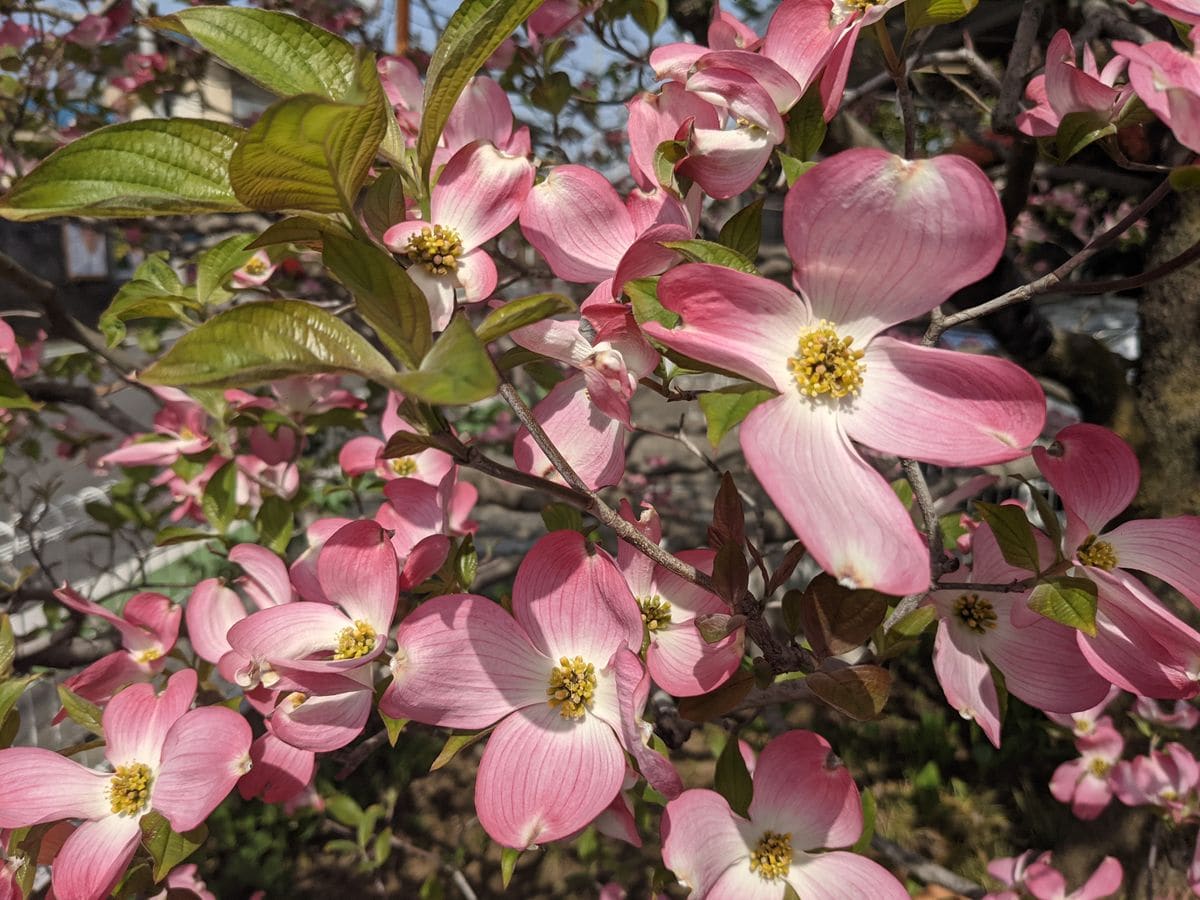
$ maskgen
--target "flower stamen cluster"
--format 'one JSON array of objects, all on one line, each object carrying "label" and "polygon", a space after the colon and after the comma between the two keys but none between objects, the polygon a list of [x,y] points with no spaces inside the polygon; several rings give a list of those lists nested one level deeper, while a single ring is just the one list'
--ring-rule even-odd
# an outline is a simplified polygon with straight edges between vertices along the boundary
[{"label": "flower stamen cluster", "polygon": [[790,833],[780,834],[766,830],[750,857],[750,869],[764,880],[771,881],[786,877],[789,871],[793,856]]},{"label": "flower stamen cluster", "polygon": [[551,707],[558,707],[562,718],[582,718],[592,701],[597,682],[594,665],[583,661],[582,657],[576,655],[573,660],[563,656],[551,672],[547,692],[548,702]]},{"label": "flower stamen cluster", "polygon": [[1118,559],[1114,548],[1109,542],[1100,540],[1094,534],[1088,536],[1077,552],[1077,556],[1081,564],[1096,567],[1109,572],[1118,565]]},{"label": "flower stamen cluster", "polygon": [[962,594],[955,602],[954,608],[956,613],[969,629],[979,634],[983,634],[997,626],[997,616],[993,606],[990,602],[976,594]]},{"label": "flower stamen cluster", "polygon": [[670,624],[672,612],[671,604],[656,594],[649,597],[639,598],[638,602],[641,613],[641,618],[648,631],[653,634],[663,630]]},{"label": "flower stamen cluster", "polygon": [[417,465],[411,456],[395,457],[387,462],[394,473],[401,477],[413,477],[417,472]]},{"label": "flower stamen cluster", "polygon": [[424,263],[429,272],[436,275],[445,275],[457,269],[458,260],[464,253],[463,243],[457,231],[440,225],[434,225],[423,229],[409,238],[406,253],[414,263]]},{"label": "flower stamen cluster", "polygon": [[136,762],[116,767],[109,785],[110,806],[113,813],[120,815],[126,814],[133,815],[141,813],[149,802],[152,775],[149,766]]},{"label": "flower stamen cluster", "polygon": [[813,398],[826,394],[835,399],[858,394],[863,382],[862,375],[866,368],[862,361],[864,351],[851,349],[854,337],[840,337],[830,322],[822,319],[818,325],[800,336],[797,355],[789,358],[787,364],[795,379],[801,394]]},{"label": "flower stamen cluster", "polygon": [[356,620],[353,626],[345,628],[339,633],[337,647],[332,659],[337,660],[356,659],[367,655],[374,649],[377,634],[374,628],[368,623],[361,620]]}]

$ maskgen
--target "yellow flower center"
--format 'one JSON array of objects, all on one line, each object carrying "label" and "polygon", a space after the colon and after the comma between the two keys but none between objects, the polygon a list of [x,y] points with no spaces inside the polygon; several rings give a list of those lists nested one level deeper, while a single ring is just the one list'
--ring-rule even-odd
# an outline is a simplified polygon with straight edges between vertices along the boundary
[{"label": "yellow flower center", "polygon": [[302,692],[292,692],[286,697],[284,703],[289,704],[292,709],[300,707],[307,701],[308,695]]},{"label": "yellow flower center", "polygon": [[150,790],[152,779],[151,770],[147,765],[135,762],[130,764],[117,767],[108,787],[111,809],[114,814],[122,815],[126,814],[133,815],[142,812],[149,802]]},{"label": "yellow flower center", "polygon": [[267,264],[260,259],[256,257],[250,259],[243,268],[246,273],[252,276],[257,276],[261,275],[267,271]]},{"label": "yellow flower center", "polygon": [[389,459],[390,467],[395,474],[402,477],[409,477],[417,473],[417,465],[411,457],[406,456]]},{"label": "yellow flower center", "polygon": [[1101,758],[1093,758],[1088,765],[1088,771],[1097,778],[1106,778],[1112,766],[1110,762]]},{"label": "yellow flower center", "polygon": [[1093,534],[1088,536],[1077,552],[1077,558],[1081,564],[1100,568],[1106,571],[1110,571],[1118,565],[1117,557],[1114,549],[1110,543],[1099,539]]},{"label": "yellow flower center", "polygon": [[788,366],[796,381],[800,393],[811,398],[826,395],[834,399],[858,394],[863,382],[862,375],[866,368],[862,361],[864,351],[851,349],[854,339],[850,337],[840,337],[830,322],[822,319],[819,324],[800,336],[797,355],[788,358]]},{"label": "yellow flower center", "polygon": [[343,660],[359,658],[368,654],[374,649],[377,635],[372,626],[360,620],[356,620],[353,626],[345,628],[339,633],[337,648],[333,656],[333,660]]},{"label": "yellow flower center", "polygon": [[437,275],[444,275],[456,270],[458,261],[464,251],[461,239],[456,231],[439,225],[424,228],[409,238],[406,253],[414,263],[424,263],[430,272]]},{"label": "yellow flower center", "polygon": [[651,634],[664,630],[671,620],[672,607],[670,603],[661,599],[658,595],[639,599],[638,601],[641,612],[641,618],[647,629]]},{"label": "yellow flower center", "polygon": [[565,656],[560,658],[559,665],[552,669],[547,690],[548,702],[551,707],[558,707],[562,718],[582,718],[592,701],[597,682],[594,665],[590,663],[585,663],[579,655],[570,660]]},{"label": "yellow flower center", "polygon": [[969,629],[981,635],[996,626],[997,616],[991,602],[975,594],[963,594],[955,602],[955,612]]},{"label": "yellow flower center", "polygon": [[851,9],[861,11],[865,11],[886,1],[884,0],[843,0],[843,5]]},{"label": "yellow flower center", "polygon": [[767,831],[763,835],[750,857],[750,869],[764,880],[771,881],[783,878],[788,874],[793,856],[790,833],[783,834]]},{"label": "yellow flower center", "polygon": [[136,661],[140,663],[148,663],[159,659],[163,656],[161,649],[155,648],[148,648],[135,654]]}]

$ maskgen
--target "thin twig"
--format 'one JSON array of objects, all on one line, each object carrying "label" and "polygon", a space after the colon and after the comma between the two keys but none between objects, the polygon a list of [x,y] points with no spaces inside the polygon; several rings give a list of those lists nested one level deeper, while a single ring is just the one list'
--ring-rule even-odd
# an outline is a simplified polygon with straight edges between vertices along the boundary
[{"label": "thin twig", "polygon": [[905,476],[913,490],[913,494],[923,519],[930,556],[931,581],[936,582],[944,570],[942,563],[944,555],[944,540],[939,520],[931,493],[919,463],[911,459],[902,459],[901,463]]},{"label": "thin twig", "polygon": [[1001,81],[1001,89],[992,117],[993,129],[999,133],[1014,133],[1015,121],[1020,109],[1020,101],[1024,91],[1033,49],[1037,42],[1041,22],[1047,0],[1025,0],[1018,22],[1007,66]]},{"label": "thin twig", "polygon": [[871,841],[871,847],[893,865],[905,867],[913,877],[926,884],[938,884],[968,898],[981,898],[986,894],[986,890],[978,884],[963,877],[888,839],[876,834]]}]

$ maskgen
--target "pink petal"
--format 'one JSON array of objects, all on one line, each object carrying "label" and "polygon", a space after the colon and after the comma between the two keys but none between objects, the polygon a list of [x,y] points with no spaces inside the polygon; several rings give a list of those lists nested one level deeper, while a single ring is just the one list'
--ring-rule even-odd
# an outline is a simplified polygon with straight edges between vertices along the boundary
[{"label": "pink petal", "polygon": [[855,398],[843,419],[849,438],[883,453],[922,460],[946,466],[983,465],[1007,461],[1024,455],[1029,444],[1039,436],[1045,419],[1045,398],[1037,380],[1017,366],[1004,360],[914,345],[881,336],[872,340],[865,350],[862,394]]},{"label": "pink petal", "polygon": [[170,822],[173,829],[182,832],[199,826],[226,796],[249,767],[249,753],[252,737],[248,723],[234,711],[219,706],[196,709],[184,715],[169,731],[163,749],[163,762],[152,786],[152,805]]},{"label": "pink petal", "polygon": [[[720,129],[720,119],[717,109],[697,95],[686,90],[682,84],[673,82],[664,85],[658,94],[640,93],[628,104],[628,129],[630,145],[630,166],[636,180],[643,184],[657,184],[657,178],[654,169],[654,159],[657,148],[663,141],[674,140],[683,124],[691,119],[697,128]],[[677,81],[686,81],[689,71],[685,68]],[[650,59],[663,48],[658,48],[652,54]]]},{"label": "pink petal", "polygon": [[510,335],[514,342],[526,349],[577,368],[584,365],[593,352],[591,343],[582,336],[580,329],[581,322],[577,320],[565,320],[547,319],[540,322],[514,330]]},{"label": "pink petal", "polygon": [[1123,879],[1123,870],[1119,861],[1113,857],[1106,856],[1094,873],[1075,893],[1075,900],[1097,900],[1114,895],[1120,889]]},{"label": "pink petal", "polygon": [[253,742],[250,752],[253,767],[238,783],[239,793],[245,800],[258,795],[267,803],[283,802],[295,796],[309,784],[315,772],[315,754],[311,751],[298,749],[281,740],[269,730]]},{"label": "pink petal", "polygon": [[116,766],[137,762],[153,767],[157,766],[162,756],[162,749],[170,728],[188,710],[195,696],[197,685],[197,673],[191,669],[182,669],[171,676],[163,693],[158,696],[150,684],[138,684],[128,687],[115,696],[104,710],[102,722],[107,743],[106,757]]},{"label": "pink petal", "polygon": [[588,824],[606,808],[621,788],[626,767],[624,754],[609,725],[589,714],[580,719],[563,718],[555,708],[542,704],[517,710],[500,723],[489,739],[479,767],[475,796],[476,809],[485,831],[500,844],[519,849],[565,837]]},{"label": "pink petal", "polygon": [[679,260],[678,252],[662,246],[662,242],[686,240],[692,237],[693,231],[689,226],[672,223],[665,223],[650,227],[631,245],[620,261],[611,283],[611,296],[617,296],[625,284],[631,280],[659,274]]},{"label": "pink petal", "polygon": [[[243,660],[235,679],[242,687],[254,687],[272,666],[283,661],[301,661],[319,652],[329,653],[336,648],[340,632],[354,623],[343,613],[327,603],[301,601],[258,611],[234,625],[228,633],[228,640],[234,650]],[[387,632],[379,632],[377,646],[373,654],[349,661],[361,664],[381,652]],[[273,687],[273,682],[268,676],[267,687]]]},{"label": "pink petal", "polygon": [[467,82],[454,105],[443,129],[442,138],[449,150],[456,151],[463,146],[477,140],[488,141],[498,146],[506,144],[513,132],[513,115],[507,95],[495,81],[485,76],[476,76]]},{"label": "pink petal", "polygon": [[683,324],[671,330],[655,322],[646,322],[643,327],[650,337],[688,356],[782,391],[795,391],[795,383],[786,366],[786,359],[796,352],[799,333],[811,324],[811,315],[804,301],[783,286],[769,280],[716,265],[688,264],[673,269],[660,279],[658,293],[663,306],[683,316]]},{"label": "pink petal", "polygon": [[140,836],[140,816],[114,815],[110,814],[96,820],[83,822],[67,839],[54,860],[52,871],[52,883],[55,896],[64,900],[100,900],[108,895],[123,874],[137,847]]},{"label": "pink petal", "polygon": [[330,752],[345,746],[361,734],[374,704],[371,686],[367,684],[360,689],[326,696],[308,696],[298,693],[290,694],[281,701],[271,718],[274,731],[283,740],[296,747],[317,752]]},{"label": "pink petal", "polygon": [[953,628],[950,622],[944,619],[938,625],[933,659],[936,674],[948,701],[965,718],[975,719],[994,746],[999,747],[1001,726],[997,693],[988,667],[975,643],[963,639],[958,629]]},{"label": "pink petal", "polygon": [[[830,157],[801,177],[787,194],[784,210],[784,239],[795,267],[794,283],[811,304],[815,316],[837,324],[858,338],[868,338],[887,327],[925,313],[959,289],[989,275],[1004,248],[1006,231],[1000,201],[988,177],[973,163],[959,156],[946,155],[910,162],[881,150],[855,148]],[[862,239],[864,223],[870,223],[871,240],[864,246]]]},{"label": "pink petal", "polygon": [[1046,53],[1046,85],[1047,95],[1056,114],[1061,118],[1073,113],[1093,111],[1105,115],[1112,112],[1118,95],[1117,91],[1077,68],[1075,50],[1068,32],[1061,28],[1051,41]]},{"label": "pink petal", "polygon": [[318,578],[325,596],[330,602],[340,606],[352,620],[365,622],[381,633],[390,630],[398,599],[398,572],[396,554],[387,536],[378,524],[369,519],[345,525],[326,542],[318,561]]},{"label": "pink petal", "polygon": [[[462,301],[466,303],[478,303],[491,298],[497,286],[498,276],[495,264],[489,254],[478,248],[467,252],[459,258],[456,275],[464,294]],[[435,316],[435,330],[444,329],[449,320],[449,316],[442,318]]]},{"label": "pink petal", "polygon": [[541,254],[558,277],[570,282],[591,283],[603,281],[614,273],[623,255],[636,236],[629,215],[611,183],[597,172],[578,165],[565,165],[552,168],[544,180],[532,189],[520,213],[521,230],[525,237]]},{"label": "pink petal", "polygon": [[1085,821],[1098,818],[1111,802],[1113,794],[1107,780],[1090,774],[1085,774],[1077,784],[1072,803],[1072,812],[1078,818]]},{"label": "pink petal", "polygon": [[831,6],[828,0],[784,0],[772,16],[762,46],[762,54],[782,67],[799,85],[802,93],[812,84],[828,59],[841,35],[841,30],[831,27]]},{"label": "pink petal", "polygon": [[557,531],[543,537],[530,549],[517,572],[512,591],[513,615],[535,646],[553,660],[579,655],[599,669],[606,665],[619,646],[641,647],[643,629],[638,606],[614,562],[599,546],[588,546],[583,535],[575,531]]},{"label": "pink petal", "polygon": [[1200,606],[1200,567],[1196,563],[1197,549],[1200,545],[1200,516],[1181,516],[1165,519],[1128,521],[1102,537],[1113,546],[1120,567],[1144,572],[1169,583],[1195,605]]},{"label": "pink petal", "polygon": [[224,586],[220,579],[210,578],[201,582],[193,589],[186,606],[186,616],[188,636],[193,648],[199,657],[215,665],[232,649],[227,638],[228,630],[247,615],[241,600],[235,592]]},{"label": "pink petal", "polygon": [[1039,75],[1031,79],[1026,88],[1025,95],[1027,100],[1033,102],[1035,106],[1018,114],[1016,120],[1017,129],[1032,137],[1051,137],[1057,133],[1061,121],[1050,105],[1046,89],[1046,75]]},{"label": "pink petal", "polygon": [[[570,377],[559,383],[533,408],[534,416],[557,448],[588,487],[594,489],[615,484],[620,481],[624,471],[624,432],[620,422],[605,415],[587,396],[582,373]],[[522,426],[514,440],[513,451],[514,462],[521,471],[561,481],[553,466],[529,433]]]},{"label": "pink petal", "polygon": [[1064,876],[1046,863],[1038,862],[1029,866],[1025,876],[1025,887],[1037,900],[1059,900],[1066,897],[1066,882]]},{"label": "pink petal", "polygon": [[1061,803],[1068,804],[1072,802],[1077,786],[1087,771],[1087,761],[1082,758],[1077,758],[1066,762],[1057,767],[1051,778],[1049,786],[1052,795]]},{"label": "pink petal", "polygon": [[747,867],[751,850],[738,827],[738,823],[744,821],[734,816],[726,800],[713,790],[687,790],[668,803],[662,817],[662,847],[663,861],[679,879],[687,884],[697,897],[706,897],[727,870],[738,865]]},{"label": "pink petal", "polygon": [[863,825],[859,794],[849,770],[838,760],[828,742],[811,731],[792,730],[771,740],[759,756],[753,777],[754,793],[749,810],[750,820],[756,828],[791,834],[793,849],[798,850],[849,846],[859,838]]},{"label": "pink petal", "polygon": [[[688,79],[687,89],[708,102],[727,111],[736,121],[748,123],[766,134],[771,143],[780,143],[785,135],[783,121],[776,106],[775,97],[752,75],[741,69],[713,65],[698,68]],[[789,76],[768,60],[760,60],[759,66],[764,69],[770,68],[785,80]],[[756,54],[745,53],[750,58]]]},{"label": "pink petal", "polygon": [[809,856],[794,861],[787,879],[800,896],[808,900],[858,900],[869,897],[873,900],[905,900],[910,894],[893,875],[876,862],[843,850]]},{"label": "pink petal", "polygon": [[757,180],[778,141],[777,136],[754,126],[744,126],[732,130],[693,128],[688,144],[688,156],[677,168],[677,172],[694,180],[706,194],[719,200],[734,197],[751,187]]},{"label": "pink petal", "polygon": [[[473,595],[438,596],[423,603],[402,621],[396,633],[398,648],[392,663],[394,679],[380,699],[380,710],[394,718],[407,718],[433,725],[469,729],[485,728],[522,706],[546,706],[550,672],[554,664],[534,647],[515,620],[493,601]],[[446,678],[448,664],[453,668],[453,678]]]},{"label": "pink petal", "polygon": [[143,592],[135,595],[128,600],[122,612],[123,617],[132,624],[149,633],[149,639],[144,644],[131,642],[127,647],[132,651],[151,649],[167,652],[173,647],[178,636],[180,622],[184,609],[162,594]]},{"label": "pink petal", "polygon": [[229,560],[239,565],[245,574],[238,582],[260,609],[275,605],[295,601],[296,595],[291,583],[286,565],[280,557],[266,548],[253,544],[239,544],[229,550]]},{"label": "pink petal", "polygon": [[[668,759],[650,748],[648,742],[652,730],[650,725],[642,720],[641,715],[649,695],[650,680],[636,653],[627,647],[621,647],[611,661],[616,677],[616,687],[619,705],[619,722],[606,717],[620,739],[622,746],[633,759],[638,769],[649,785],[669,799],[677,797],[682,790],[682,783],[678,774]],[[598,701],[594,708],[601,715],[601,705]]]},{"label": "pink petal", "polygon": [[701,57],[710,51],[704,47],[693,43],[678,42],[655,47],[650,53],[649,62],[658,80],[685,81],[692,68]]},{"label": "pink petal", "polygon": [[[696,62],[697,71],[704,71],[712,68],[738,70],[749,76],[767,92],[779,113],[786,113],[804,94],[799,84],[785,69],[765,55],[738,49],[708,52]],[[693,83],[689,80],[689,90],[695,90]]]},{"label": "pink petal", "polygon": [[400,574],[399,587],[402,592],[413,590],[435,574],[445,562],[453,545],[449,537],[442,535],[431,535],[416,544],[406,560]]},{"label": "pink petal", "polygon": [[[120,650],[103,657],[64,681],[65,686],[78,695],[96,704],[103,705],[122,689],[130,684],[149,681],[165,664],[165,660],[148,662],[141,662],[129,651]],[[56,718],[56,724],[66,714],[64,709]]]},{"label": "pink petal", "polygon": [[346,475],[352,477],[375,472],[380,453],[384,446],[383,442],[376,438],[364,435],[353,438],[344,444],[338,455],[338,463]]},{"label": "pink petal", "polygon": [[822,113],[826,122],[831,121],[838,112],[848,78],[861,26],[856,23],[842,32],[842,36],[835,45],[826,62],[824,70],[820,76],[819,93],[823,103]]},{"label": "pink petal", "polygon": [[413,478],[400,478],[392,481],[383,487],[388,503],[376,512],[376,521],[386,529],[392,532],[391,542],[397,558],[403,559],[409,556],[421,542],[432,535],[444,534],[447,529],[445,499],[439,485],[435,485]]},{"label": "pink petal", "polygon": [[927,590],[929,582],[929,550],[888,483],[852,447],[842,429],[838,411],[820,403],[809,402],[796,393],[789,393],[756,407],[741,426],[741,444],[750,467],[782,514],[820,566],[849,587],[871,588],[898,596]]},{"label": "pink petal", "polygon": [[315,520],[307,529],[309,548],[294,561],[289,570],[290,579],[300,597],[309,601],[326,601],[317,578],[317,562],[320,550],[326,540],[339,529],[352,520],[335,517]]},{"label": "pink petal", "polygon": [[431,222],[457,231],[465,250],[472,250],[498,234],[516,219],[533,183],[534,171],[532,164],[526,158],[507,155],[489,143],[475,142],[458,151],[446,165],[433,188],[431,200]]},{"label": "pink petal", "polygon": [[[616,562],[635,598],[648,597],[652,592],[652,582],[655,564],[650,558],[625,541],[618,542]],[[622,518],[634,525],[641,534],[654,544],[661,542],[661,522],[655,509],[648,504],[643,504],[644,509],[640,516],[635,517],[633,510],[628,500],[621,499],[619,511]]]},{"label": "pink petal", "polygon": [[738,668],[744,652],[744,630],[740,629],[715,644],[709,644],[701,635],[693,619],[672,623],[666,629],[655,634],[647,651],[647,665],[655,683],[676,697],[696,696],[711,691],[729,679]]},{"label": "pink petal", "polygon": [[145,630],[127,621],[103,606],[87,599],[69,587],[65,586],[54,591],[54,596],[64,605],[85,615],[92,615],[103,619],[120,632],[124,645],[136,644],[143,646],[148,645],[148,636]]},{"label": "pink petal", "polygon": [[109,775],[93,771],[68,758],[47,749],[19,747],[0,751],[0,782],[6,786],[0,793],[0,828],[11,829],[52,822],[68,818],[99,819],[111,815],[111,807],[108,792]]},{"label": "pink petal", "polygon": [[1107,429],[1092,424],[1075,424],[1060,431],[1050,448],[1034,448],[1032,455],[1043,476],[1061,499],[1069,516],[1075,520],[1068,530],[1068,550],[1073,551],[1088,534],[1098,534],[1107,523],[1127,507],[1137,492],[1140,472],[1136,456],[1122,439]]},{"label": "pink petal", "polygon": [[414,264],[407,269],[410,277],[425,297],[429,306],[433,331],[443,331],[456,309],[456,290],[462,287],[456,272],[443,275],[432,274],[424,264]]}]

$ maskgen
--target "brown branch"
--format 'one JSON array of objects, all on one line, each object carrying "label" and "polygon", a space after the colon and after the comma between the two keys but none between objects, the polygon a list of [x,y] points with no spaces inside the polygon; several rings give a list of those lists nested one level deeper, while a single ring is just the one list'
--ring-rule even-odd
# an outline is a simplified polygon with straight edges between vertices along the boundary
[{"label": "brown branch", "polygon": [[1148,271],[1135,276],[1118,279],[1077,282],[1059,285],[1058,293],[1077,295],[1084,295],[1119,292],[1139,288],[1200,260],[1200,240],[1192,247],[1175,257]]},{"label": "brown branch", "polygon": [[1021,110],[1020,102],[1024,91],[1033,49],[1036,44],[1042,18],[1045,10],[1046,0],[1025,0],[1018,22],[1007,66],[1001,81],[1001,89],[992,118],[993,129],[1000,134],[1015,132],[1015,118]]},{"label": "brown branch", "polygon": [[871,847],[892,865],[904,867],[916,879],[927,884],[939,884],[967,898],[981,898],[986,894],[986,890],[978,884],[963,877],[888,839],[877,834],[872,837]]},{"label": "brown branch", "polygon": [[87,409],[116,429],[127,434],[142,433],[147,429],[119,408],[110,403],[96,392],[92,386],[61,383],[40,380],[36,381],[21,382],[21,386],[33,400],[50,403],[63,403]]}]

